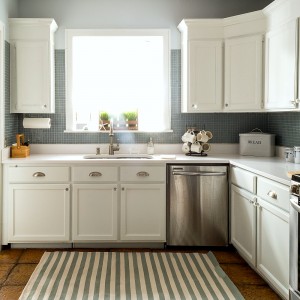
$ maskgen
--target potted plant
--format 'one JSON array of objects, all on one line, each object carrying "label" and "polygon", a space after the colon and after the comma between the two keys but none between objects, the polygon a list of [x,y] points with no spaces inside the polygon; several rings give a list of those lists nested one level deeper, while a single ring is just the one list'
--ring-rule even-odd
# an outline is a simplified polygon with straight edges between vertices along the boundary
[{"label": "potted plant", "polygon": [[137,130],[138,128],[138,112],[136,111],[127,111],[129,112],[124,112],[123,114],[126,121],[126,124],[128,124],[128,129],[131,130]]},{"label": "potted plant", "polygon": [[109,129],[109,125],[110,123],[109,118],[109,114],[107,112],[103,111],[101,113],[100,111],[99,118],[99,129],[101,130],[105,130]]}]

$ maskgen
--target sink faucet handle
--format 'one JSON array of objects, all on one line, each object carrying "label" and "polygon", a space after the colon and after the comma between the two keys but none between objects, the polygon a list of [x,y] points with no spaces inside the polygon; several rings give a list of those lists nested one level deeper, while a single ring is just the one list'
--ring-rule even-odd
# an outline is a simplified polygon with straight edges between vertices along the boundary
[{"label": "sink faucet handle", "polygon": [[96,150],[96,155],[100,155],[100,147],[97,147]]}]

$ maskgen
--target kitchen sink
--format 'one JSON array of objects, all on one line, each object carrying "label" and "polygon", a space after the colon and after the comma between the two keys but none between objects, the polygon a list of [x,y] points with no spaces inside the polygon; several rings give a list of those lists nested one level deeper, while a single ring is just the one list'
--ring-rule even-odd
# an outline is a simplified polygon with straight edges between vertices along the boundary
[{"label": "kitchen sink", "polygon": [[152,159],[153,157],[153,156],[145,154],[116,154],[112,155],[106,154],[90,154],[88,155],[84,155],[83,158],[86,159]]}]

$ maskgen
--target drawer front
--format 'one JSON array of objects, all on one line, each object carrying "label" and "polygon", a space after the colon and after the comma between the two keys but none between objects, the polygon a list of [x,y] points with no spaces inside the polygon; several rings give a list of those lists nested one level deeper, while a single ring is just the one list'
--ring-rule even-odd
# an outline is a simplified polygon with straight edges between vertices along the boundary
[{"label": "drawer front", "polygon": [[153,166],[143,166],[127,167],[123,166],[125,167],[121,167],[120,172],[121,181],[136,181],[140,182],[140,181],[144,182],[151,181],[157,181],[161,182],[166,180],[166,172],[165,167]]},{"label": "drawer front", "polygon": [[261,198],[287,211],[289,211],[289,187],[285,185],[276,182],[265,178],[259,177],[258,176],[257,185],[257,195]]},{"label": "drawer front", "polygon": [[38,167],[23,167],[17,166],[19,167],[9,167],[9,182],[18,183],[24,182],[25,183],[30,183],[41,182],[45,183],[54,182],[66,182],[70,180],[70,172],[69,167],[44,167],[46,166]]},{"label": "drawer front", "polygon": [[231,170],[231,183],[248,191],[255,194],[256,192],[256,175],[252,173],[242,169],[236,167],[232,167]]},{"label": "drawer front", "polygon": [[118,167],[112,167],[90,166],[85,166],[83,167],[73,167],[72,170],[72,180],[76,182],[104,182],[117,181],[118,179]]}]

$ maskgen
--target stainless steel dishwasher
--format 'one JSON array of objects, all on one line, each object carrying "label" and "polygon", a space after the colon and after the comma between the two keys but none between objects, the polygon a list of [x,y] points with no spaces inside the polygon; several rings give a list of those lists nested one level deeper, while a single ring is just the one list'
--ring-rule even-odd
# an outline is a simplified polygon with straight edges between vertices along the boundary
[{"label": "stainless steel dishwasher", "polygon": [[228,177],[227,175],[228,165],[168,165],[168,172],[167,211],[167,245],[174,246],[228,246],[228,225],[229,221],[228,214]]}]

